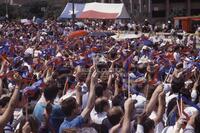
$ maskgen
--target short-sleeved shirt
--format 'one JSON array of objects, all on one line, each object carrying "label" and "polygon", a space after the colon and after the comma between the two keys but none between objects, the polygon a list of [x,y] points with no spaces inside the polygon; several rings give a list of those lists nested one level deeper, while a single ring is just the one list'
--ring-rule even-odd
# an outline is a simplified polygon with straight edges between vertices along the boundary
[{"label": "short-sleeved shirt", "polygon": [[59,131],[59,133],[62,133],[64,129],[70,128],[74,128],[81,127],[81,126],[84,122],[84,118],[80,115],[75,118],[73,119],[68,119],[66,118],[62,123],[60,126]]},{"label": "short-sleeved shirt", "polygon": [[[59,131],[59,127],[62,122],[64,118],[64,115],[61,109],[61,106],[57,104],[54,104],[52,107],[52,112],[50,118],[50,122],[55,130],[56,130],[56,133],[60,132]],[[33,114],[36,118],[39,123],[40,126],[41,124],[44,120],[44,118],[43,114],[46,107],[46,104],[41,102],[38,102],[35,107],[34,110]]]}]

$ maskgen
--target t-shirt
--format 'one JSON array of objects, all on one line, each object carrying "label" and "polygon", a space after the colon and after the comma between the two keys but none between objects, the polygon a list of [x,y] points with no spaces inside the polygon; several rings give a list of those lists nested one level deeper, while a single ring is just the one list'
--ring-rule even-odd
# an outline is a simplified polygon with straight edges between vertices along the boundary
[{"label": "t-shirt", "polygon": [[60,126],[59,131],[59,133],[62,133],[64,129],[71,128],[76,128],[81,126],[84,122],[84,118],[80,115],[75,118],[73,119],[68,119],[66,118],[62,123]]},{"label": "t-shirt", "polygon": [[[60,124],[61,124],[64,118],[64,115],[61,109],[61,106],[57,104],[56,104],[52,106],[52,112],[50,118],[50,122],[53,127],[56,131],[56,133],[58,133]],[[39,123],[40,126],[41,124],[44,120],[44,118],[43,114],[46,107],[46,104],[42,102],[38,102],[35,107],[33,113],[34,117],[36,117],[36,118]]]}]

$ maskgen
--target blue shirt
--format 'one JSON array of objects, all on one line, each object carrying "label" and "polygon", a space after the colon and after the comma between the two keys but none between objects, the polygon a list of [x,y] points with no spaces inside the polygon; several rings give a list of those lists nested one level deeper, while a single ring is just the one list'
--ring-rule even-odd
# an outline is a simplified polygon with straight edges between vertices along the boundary
[{"label": "blue shirt", "polygon": [[60,126],[59,131],[59,133],[62,133],[64,129],[70,128],[74,128],[79,127],[84,123],[84,118],[80,115],[75,118],[71,120],[69,119],[65,119]]},{"label": "blue shirt", "polygon": [[[52,112],[50,118],[50,122],[53,127],[56,131],[56,133],[60,132],[59,131],[60,124],[61,124],[64,118],[64,115],[61,109],[61,106],[56,104],[57,105],[53,105],[52,108]],[[44,118],[43,114],[46,107],[46,104],[44,103],[37,103],[34,109],[33,114],[39,123],[40,126],[41,124],[44,120]]]}]

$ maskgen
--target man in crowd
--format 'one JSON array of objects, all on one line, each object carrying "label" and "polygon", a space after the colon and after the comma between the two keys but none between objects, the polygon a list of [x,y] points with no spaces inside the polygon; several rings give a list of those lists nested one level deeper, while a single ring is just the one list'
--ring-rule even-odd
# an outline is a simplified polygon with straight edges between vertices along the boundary
[{"label": "man in crowd", "polygon": [[[108,25],[98,22],[87,22],[87,26],[90,31],[72,31],[71,27],[71,23],[60,23],[48,20],[47,22],[40,24],[33,23],[23,24],[16,21],[3,23],[0,29],[0,54],[1,58],[0,81],[0,132],[8,132],[31,133],[31,132],[48,133],[87,132],[113,133],[117,132],[128,133],[132,132],[141,133],[159,133],[171,132],[198,133],[200,121],[200,103],[199,98],[200,88],[200,52],[198,48],[199,37],[196,35],[189,35],[185,34],[182,38],[175,36],[166,37],[162,35],[145,34],[132,38],[120,38],[120,35],[115,38],[111,37],[114,33],[105,33],[100,29],[124,29],[126,24],[113,24]],[[131,24],[127,24],[129,29],[142,30],[142,26],[132,28]],[[98,32],[91,31],[90,26],[93,26]],[[144,25],[148,26],[146,20]],[[172,27],[168,24],[168,28]]]}]

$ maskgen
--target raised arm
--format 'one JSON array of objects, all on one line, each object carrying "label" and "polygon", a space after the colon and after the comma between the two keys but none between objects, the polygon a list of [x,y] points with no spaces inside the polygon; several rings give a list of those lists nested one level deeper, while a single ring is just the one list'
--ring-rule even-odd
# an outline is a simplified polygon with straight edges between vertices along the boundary
[{"label": "raised arm", "polygon": [[124,120],[123,120],[121,132],[124,133],[129,133],[131,129],[131,120],[132,116],[131,118],[133,111],[134,107],[134,103],[133,99],[130,98],[126,100],[124,106],[125,109]]},{"label": "raised arm", "polygon": [[95,83],[97,83],[97,71],[95,70],[92,75],[91,78],[90,90],[89,95],[88,101],[86,106],[84,110],[82,111],[81,116],[84,118],[88,118],[89,116],[89,114],[94,106],[95,98]]},{"label": "raised arm", "polygon": [[114,72],[114,67],[115,63],[121,59],[121,56],[119,56],[119,57],[112,61],[111,60],[112,63],[109,69],[109,76],[107,84],[107,86],[110,90],[111,87],[112,79],[113,74],[115,71]]},{"label": "raised arm", "polygon": [[123,119],[123,117],[118,124],[112,127],[109,131],[109,133],[118,133],[122,125]]},{"label": "raised arm", "polygon": [[90,67],[89,72],[86,79],[86,85],[89,87],[92,74],[93,71],[95,67],[94,63],[93,66]]},{"label": "raised arm", "polygon": [[16,103],[19,101],[19,96],[20,86],[18,85],[17,84],[14,90],[13,94],[8,104],[8,106],[3,114],[3,115],[0,116],[0,132],[4,131],[3,130],[3,129],[7,123],[8,123],[12,116],[15,108]]},{"label": "raised arm", "polygon": [[78,82],[75,88],[76,90],[76,100],[78,104],[78,105],[82,105],[82,99],[81,88],[81,84],[82,83]]},{"label": "raised arm", "polygon": [[[5,67],[6,62],[5,61],[3,62],[2,63],[0,71],[0,75],[2,75],[6,72]],[[0,78],[0,97],[2,95],[3,91],[3,80],[4,79]]]},{"label": "raised arm", "polygon": [[120,76],[118,73],[117,76],[115,80],[115,87],[114,96],[116,96],[120,93],[121,89],[119,86]]},{"label": "raised arm", "polygon": [[195,102],[198,97],[198,92],[197,94],[198,90],[198,87],[200,83],[200,74],[197,78],[196,76],[196,80],[192,88],[191,97],[192,101]]},{"label": "raised arm", "polygon": [[157,116],[154,120],[155,124],[157,124],[162,120],[164,112],[165,112],[165,96],[164,92],[162,92],[159,94],[158,103],[158,107]]},{"label": "raised arm", "polygon": [[163,86],[161,83],[155,90],[153,93],[149,102],[147,105],[146,109],[145,113],[146,111],[146,114],[150,114],[153,110],[155,106],[158,101],[158,99],[157,99],[159,95],[163,90]]},{"label": "raised arm", "polygon": [[113,61],[109,69],[109,75],[107,83],[107,86],[110,90],[112,82],[112,77],[114,70],[113,71],[114,66],[114,62]]},{"label": "raised arm", "polygon": [[1,78],[0,79],[0,97],[3,93],[3,82]]}]

